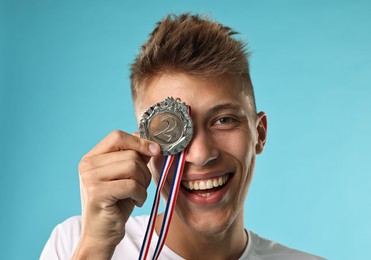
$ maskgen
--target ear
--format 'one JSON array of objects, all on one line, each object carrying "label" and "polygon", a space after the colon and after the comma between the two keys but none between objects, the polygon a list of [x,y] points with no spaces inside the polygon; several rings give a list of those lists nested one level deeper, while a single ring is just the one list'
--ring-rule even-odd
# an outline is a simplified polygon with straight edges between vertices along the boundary
[{"label": "ear", "polygon": [[263,152],[266,143],[267,133],[267,117],[265,113],[263,112],[259,112],[256,117],[256,126],[258,137],[257,143],[255,148],[256,150],[256,154],[259,154]]}]

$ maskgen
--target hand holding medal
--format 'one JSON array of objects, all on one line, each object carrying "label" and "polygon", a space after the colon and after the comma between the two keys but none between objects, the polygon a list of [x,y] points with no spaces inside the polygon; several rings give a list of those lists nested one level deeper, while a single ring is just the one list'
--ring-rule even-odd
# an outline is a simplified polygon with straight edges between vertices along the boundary
[{"label": "hand holding medal", "polygon": [[157,187],[154,201],[150,217],[140,253],[139,259],[146,259],[147,257],[154,229],[160,198],[160,194],[170,168],[176,154],[179,154],[176,163],[176,171],[174,174],[165,210],[164,217],[156,248],[154,253],[152,259],[157,259],[165,242],[165,240],[173,213],[178,192],[182,177],[187,149],[186,148],[192,138],[193,132],[193,128],[190,113],[190,108],[178,98],[176,99],[169,97],[163,101],[152,106],[145,111],[140,121],[139,128],[140,137],[151,140],[159,144],[165,158]]}]

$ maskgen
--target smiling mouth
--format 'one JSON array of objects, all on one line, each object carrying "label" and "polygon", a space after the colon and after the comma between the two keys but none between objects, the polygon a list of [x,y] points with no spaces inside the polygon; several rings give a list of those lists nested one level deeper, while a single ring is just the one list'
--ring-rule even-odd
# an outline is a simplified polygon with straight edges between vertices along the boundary
[{"label": "smiling mouth", "polygon": [[182,181],[182,186],[187,192],[194,193],[205,198],[209,197],[212,193],[221,189],[227,184],[231,177],[232,173],[227,173],[225,175],[213,178],[188,181]]}]

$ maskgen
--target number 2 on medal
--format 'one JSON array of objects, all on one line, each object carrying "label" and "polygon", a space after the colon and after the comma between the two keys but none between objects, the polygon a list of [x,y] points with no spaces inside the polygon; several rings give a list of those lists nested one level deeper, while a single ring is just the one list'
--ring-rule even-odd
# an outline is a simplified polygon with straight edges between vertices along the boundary
[{"label": "number 2 on medal", "polygon": [[163,129],[153,134],[156,136],[156,137],[166,142],[170,142],[171,138],[172,138],[171,132],[175,129],[177,125],[177,121],[172,117],[171,116],[167,116],[163,118],[162,117],[161,122],[166,122],[167,124],[167,126]]}]

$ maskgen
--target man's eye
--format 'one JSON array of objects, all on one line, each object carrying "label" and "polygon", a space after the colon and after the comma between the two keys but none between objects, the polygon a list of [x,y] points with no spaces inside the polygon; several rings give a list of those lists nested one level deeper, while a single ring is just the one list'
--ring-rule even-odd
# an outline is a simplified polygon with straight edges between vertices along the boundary
[{"label": "man's eye", "polygon": [[218,125],[230,124],[234,122],[236,122],[234,121],[236,120],[231,117],[221,117],[223,118],[219,118],[216,122],[215,124]]}]

